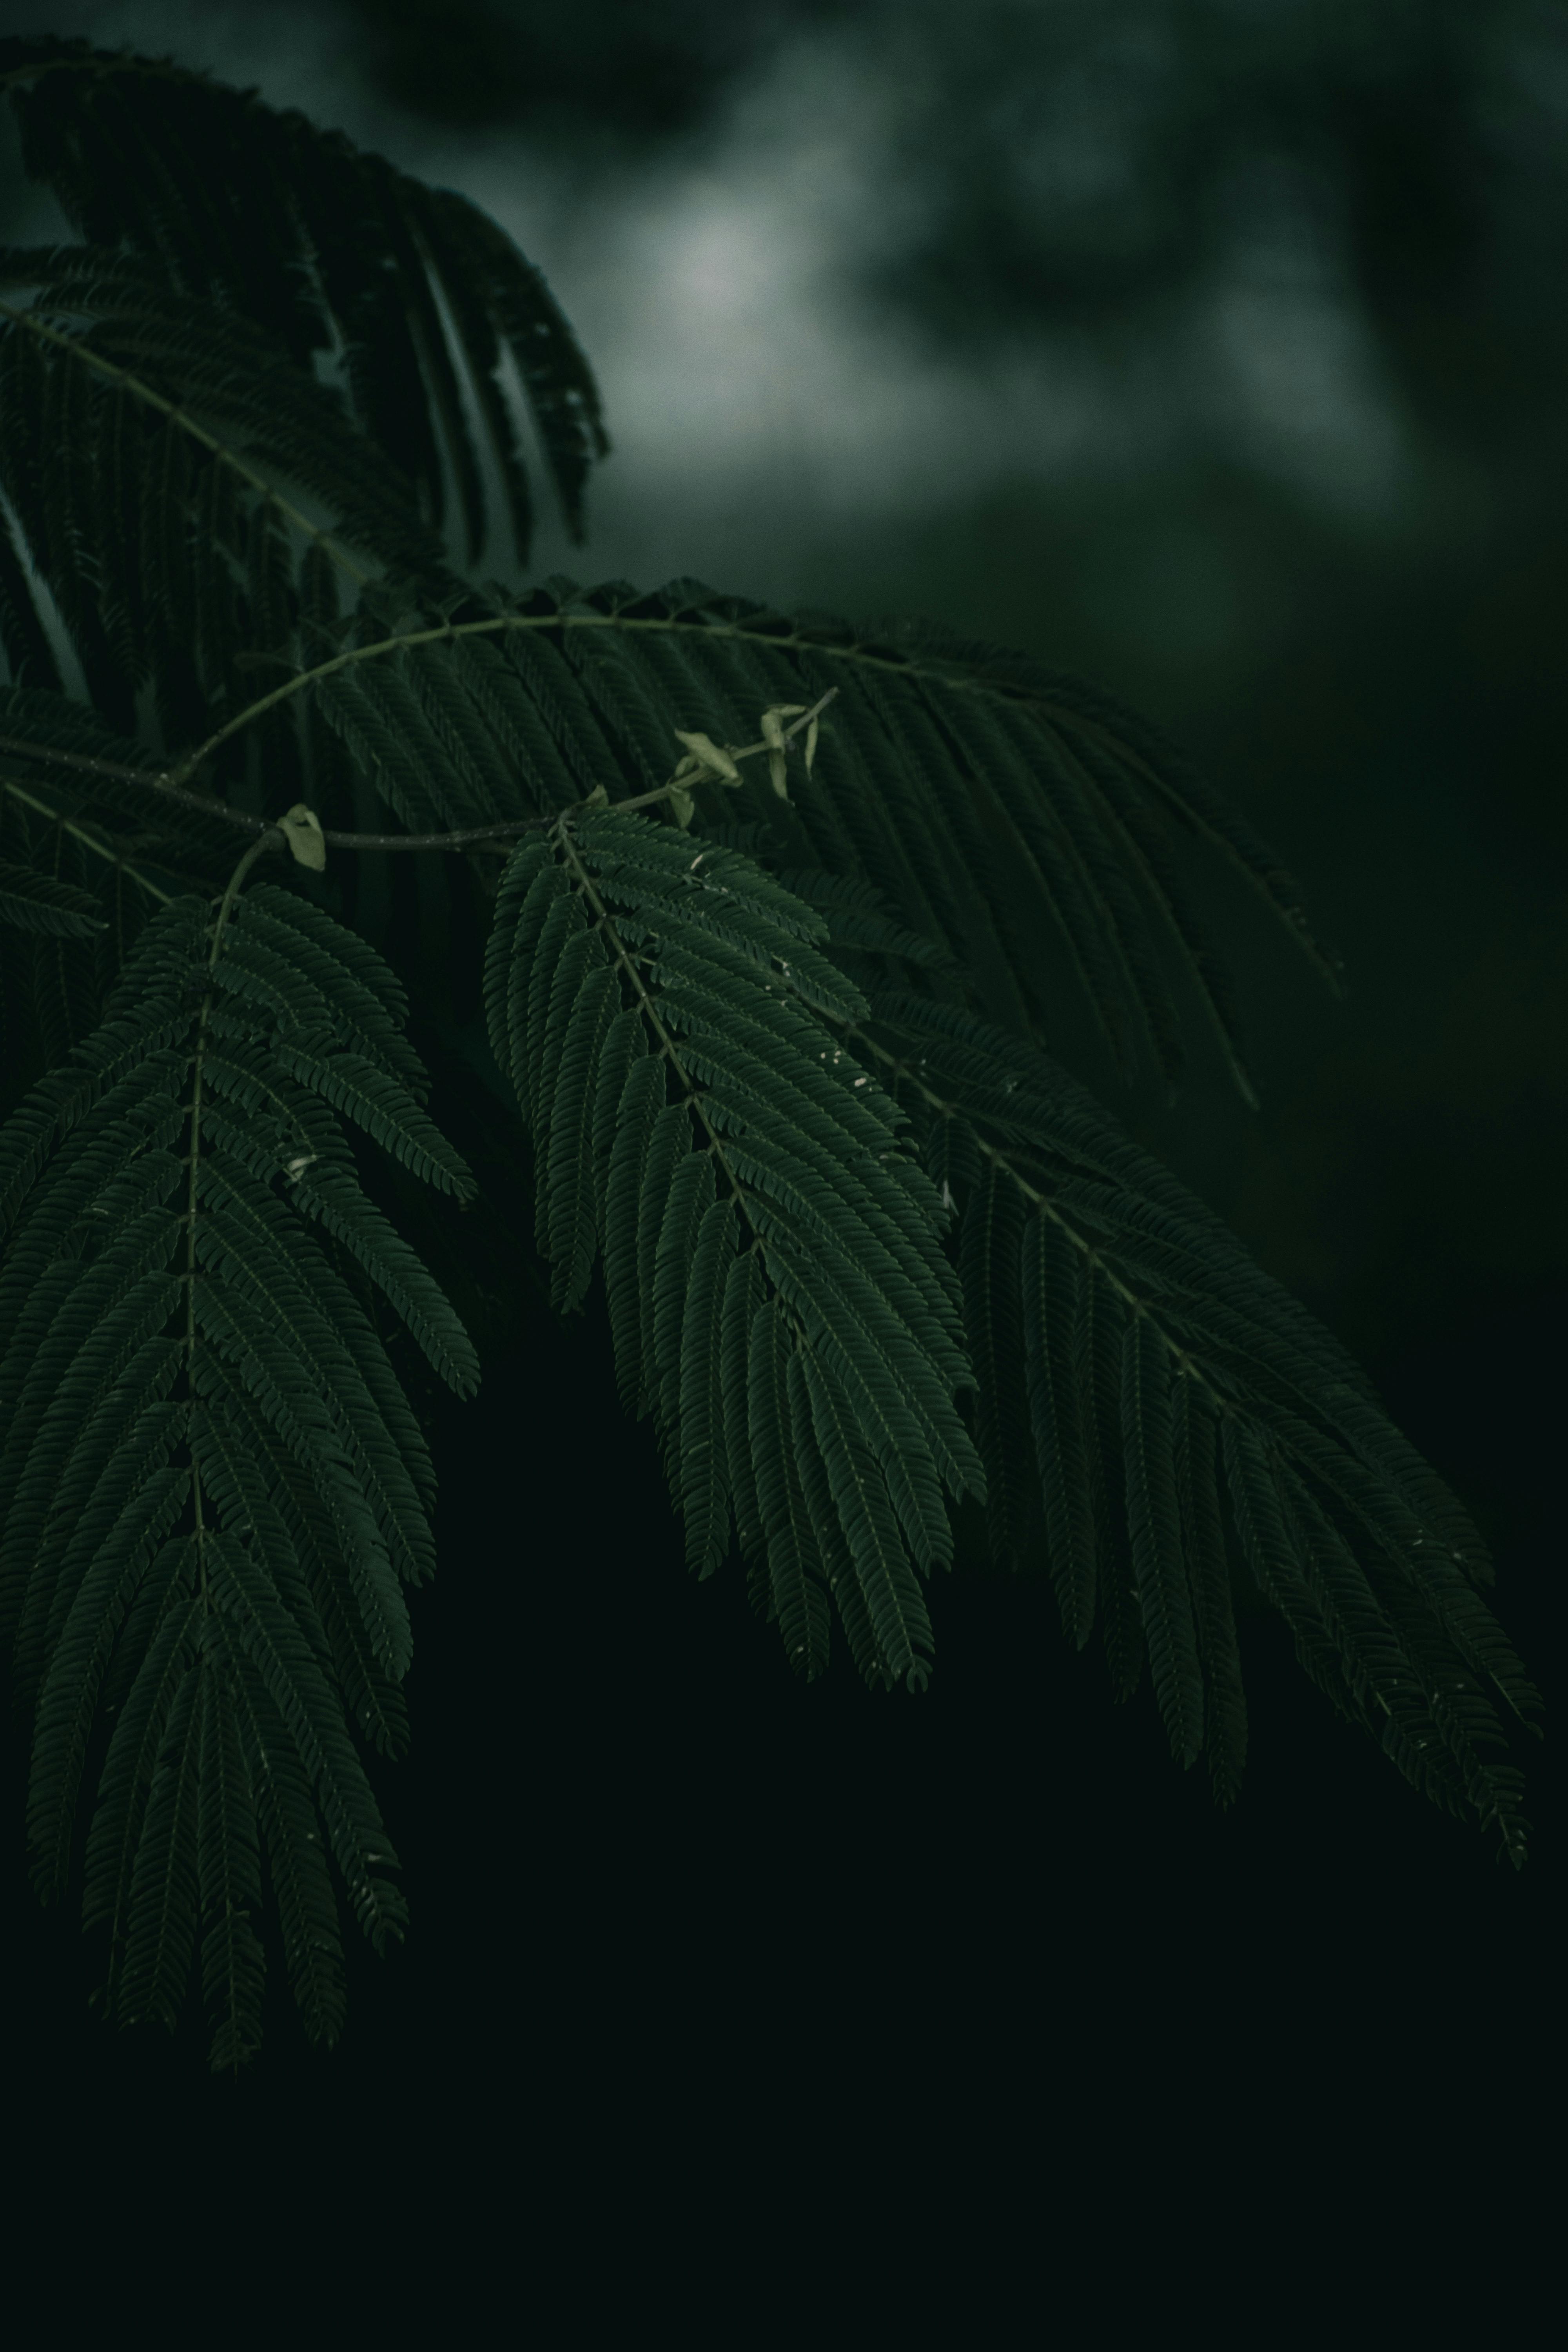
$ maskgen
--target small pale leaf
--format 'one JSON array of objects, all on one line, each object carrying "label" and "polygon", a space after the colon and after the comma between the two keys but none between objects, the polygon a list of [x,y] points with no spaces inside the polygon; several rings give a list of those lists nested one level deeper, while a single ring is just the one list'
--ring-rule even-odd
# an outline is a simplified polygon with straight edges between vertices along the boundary
[{"label": "small pale leaf", "polygon": [[321,824],[314,812],[302,802],[295,804],[276,822],[287,839],[293,858],[311,871],[323,872],[326,865],[326,845]]},{"label": "small pale leaf", "polygon": [[704,770],[721,782],[738,783],[741,780],[738,769],[727,751],[713,743],[705,732],[676,730],[677,738],[695,755]]}]

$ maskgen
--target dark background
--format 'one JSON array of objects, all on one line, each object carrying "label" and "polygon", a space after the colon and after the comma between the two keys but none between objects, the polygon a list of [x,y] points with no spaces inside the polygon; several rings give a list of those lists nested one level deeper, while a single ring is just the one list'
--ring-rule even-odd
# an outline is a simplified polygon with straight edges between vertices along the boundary
[{"label": "dark background", "polygon": [[[207,65],[484,202],[544,268],[598,372],[616,450],[591,488],[588,548],[543,533],[535,568],[713,585],[850,613],[922,611],[1094,679],[1164,727],[1281,854],[1350,982],[1338,1006],[1241,890],[1193,868],[1242,984],[1263,1108],[1242,1107],[1195,1026],[1183,1101],[1119,1087],[1068,1007],[1059,1053],[1368,1366],[1392,1415],[1467,1504],[1500,1563],[1494,1608],[1553,1706],[1561,1515],[1568,971],[1563,634],[1568,627],[1568,13],[1557,5],[912,5],[333,0],[304,10],[86,5],[46,26]],[[1100,1652],[1069,1652],[1045,1580],[1009,1584],[968,1556],[933,1596],[939,1668],[923,1697],[871,1697],[847,1664],[807,1691],[749,1609],[739,1568],[691,1585],[648,1433],[620,1416],[596,1293],[585,1320],[496,1315],[479,1402],[442,1416],[440,1578],[416,1602],[411,1757],[377,1776],[412,1905],[411,1942],[383,1964],[353,1948],[346,2036],[330,2057],[307,2052],[276,1961],[266,2050],[237,2089],[205,2079],[200,2030],[110,2037],[86,2017],[97,1952],[31,1902],[13,1770],[5,1907],[26,2011],[21,2059],[65,2104],[162,2117],[233,2151],[286,2115],[345,2125],[396,2166],[397,2116],[417,2097],[484,2200],[547,2141],[552,2175],[605,2185],[700,2136],[705,2168],[760,2128],[792,2147],[830,2087],[856,2113],[972,2114],[989,2150],[1039,2141],[1042,2096],[1085,2135],[1121,2099],[1170,2135],[1229,2126],[1222,2198],[1239,2198],[1249,2129],[1393,2131],[1406,2166],[1445,2097],[1452,2194],[1525,2182],[1562,1826],[1552,1746],[1521,1741],[1536,1840],[1523,1876],[1495,1864],[1490,1839],[1432,1809],[1317,1696],[1268,1615],[1243,1629],[1253,1738],[1245,1793],[1228,1816],[1168,1758],[1149,1693],[1113,1707]],[[528,1286],[524,1174],[473,1126],[504,1284]],[[11,181],[9,238],[47,236],[47,208]],[[460,1131],[483,1106],[454,1081],[447,1115]]]}]

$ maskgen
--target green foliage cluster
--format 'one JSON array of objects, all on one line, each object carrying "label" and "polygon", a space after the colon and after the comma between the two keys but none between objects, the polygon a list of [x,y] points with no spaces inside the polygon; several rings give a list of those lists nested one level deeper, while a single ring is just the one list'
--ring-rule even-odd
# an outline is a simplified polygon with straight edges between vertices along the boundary
[{"label": "green foliage cluster", "polygon": [[446,554],[442,483],[453,478],[471,557],[486,524],[474,417],[487,436],[521,568],[531,515],[513,408],[522,399],[570,521],[602,432],[587,369],[542,280],[482,215],[300,122],[165,65],[38,40],[0,46],[29,168],[66,205],[80,246],[0,257],[0,997],[7,1041],[0,1167],[0,1610],[34,1736],[26,1822],[39,1895],[64,1894],[86,1806],[85,1920],[107,1930],[111,2013],[174,2022],[198,1948],[216,2067],[239,2066],[260,2034],[263,1855],[306,2031],[330,2043],[344,2013],[337,1888],[378,1950],[407,1917],[362,1751],[404,1752],[410,1587],[431,1575],[434,1465],[393,1341],[401,1330],[459,1398],[477,1386],[479,1354],[424,1259],[371,1197],[364,1152],[460,1204],[475,1180],[433,1123],[406,993],[343,871],[408,850],[447,933],[479,923],[484,1034],[533,1154],[536,1243],[563,1315],[602,1281],[621,1402],[652,1423],[698,1577],[739,1555],[792,1668],[820,1675],[840,1634],[868,1685],[921,1688],[935,1659],[930,1571],[952,1560],[952,1504],[980,1501],[996,1561],[1047,1569],[1075,1644],[1100,1632],[1118,1696],[1149,1680],[1173,1756],[1235,1799],[1247,1739],[1229,1550],[1290,1627],[1302,1665],[1418,1790],[1524,1853],[1521,1773],[1503,1761],[1495,1700],[1528,1724],[1540,1701],[1479,1594],[1493,1570],[1468,1515],[1384,1416],[1361,1369],[1049,1055],[1052,1003],[1078,986],[1127,1069],[1146,1051],[1173,1087],[1184,1050],[1168,959],[1252,1100],[1232,985],[1179,884],[1172,826],[1220,856],[1337,985],[1279,861],[1147,727],[1084,686],[921,622],[780,614],[698,583],[476,585]]}]

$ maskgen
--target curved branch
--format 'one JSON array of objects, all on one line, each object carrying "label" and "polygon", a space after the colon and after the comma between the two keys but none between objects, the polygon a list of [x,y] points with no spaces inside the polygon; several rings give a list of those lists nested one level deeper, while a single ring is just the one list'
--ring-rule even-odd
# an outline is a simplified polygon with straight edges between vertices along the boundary
[{"label": "curved branch", "polygon": [[[0,736],[0,751],[6,751],[142,786],[258,837],[276,832],[275,821],[236,809],[214,797],[193,793],[170,781],[170,774],[186,773],[212,745],[191,756],[168,774],[153,774],[127,765]],[[447,851],[473,845],[502,845],[529,831],[552,824],[562,811],[452,832],[419,835],[360,834],[323,828],[321,836],[328,847],[356,850]],[[728,747],[734,761],[776,751],[812,725],[839,689],[830,688],[772,743],[764,740],[748,746]],[[672,793],[688,789],[694,780],[689,776],[613,804],[628,813],[663,800]],[[268,707],[279,697],[270,695],[223,731],[226,735]],[[461,633],[437,630],[432,635]]]}]

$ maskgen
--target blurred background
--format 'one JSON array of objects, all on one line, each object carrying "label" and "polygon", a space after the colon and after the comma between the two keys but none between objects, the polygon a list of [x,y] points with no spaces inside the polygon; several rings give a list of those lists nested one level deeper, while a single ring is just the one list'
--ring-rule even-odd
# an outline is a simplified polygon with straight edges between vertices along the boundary
[{"label": "blurred background", "polygon": [[[542,268],[597,373],[615,448],[590,485],[587,547],[544,529],[533,568],[649,585],[684,572],[735,593],[854,614],[919,611],[1094,680],[1162,726],[1278,850],[1347,972],[1339,1005],[1239,887],[1193,872],[1242,985],[1263,1108],[1245,1109],[1197,1035],[1184,1099],[1119,1087],[1068,1013],[1060,1054],[1369,1367],[1394,1417],[1466,1502],[1500,1561],[1495,1609],[1552,1705],[1557,1675],[1546,1632],[1563,1565],[1561,1323],[1568,1300],[1568,11],[1548,0],[269,0],[266,7],[81,0],[46,26],[208,68],[475,199]],[[1261,1874],[1309,1935],[1310,1889],[1444,1906],[1525,1932],[1482,1837],[1434,1813],[1303,1684],[1280,1628],[1258,1626],[1256,1780],[1229,1831],[1163,1753],[1151,1700],[1112,1711],[1098,1660],[1068,1654],[1041,1593],[973,1593],[937,1595],[942,1675],[991,1723],[1027,1708],[1040,1631],[1058,1693],[1093,1682],[1076,1763],[1049,1725],[993,1731],[994,1785],[1070,1784],[1063,1853],[1119,1853],[1153,1912],[1171,1893],[1171,1838]],[[648,1822],[710,1882],[718,1831],[679,1825],[724,1759],[744,1754],[784,1808],[805,1744],[829,1773],[873,1706],[848,1669],[803,1713],[771,1632],[750,1620],[738,1576],[687,1586],[646,1432],[616,1478],[647,1557],[615,1607],[553,1597],[558,1564],[526,1570],[557,1647],[550,1691],[647,1687],[664,1764],[626,1776],[587,1749],[554,1768],[601,1816],[618,1868],[650,1871]],[[616,1410],[602,1331],[573,1329],[554,1361],[549,1446]],[[980,1834],[916,1729],[888,1727],[876,1736],[957,1858]],[[463,1560],[492,1544],[478,1518],[452,1537],[427,1606],[430,1657],[464,1638]],[[46,239],[58,225],[7,163],[8,240]],[[475,1422],[452,1437],[457,1514],[498,1441]],[[1093,1792],[1123,1766],[1146,1811],[1107,1832]],[[447,1849],[433,1810],[400,1841],[432,1878]],[[773,1725],[774,1767],[744,1746],[752,1718]],[[587,1523],[565,1541],[592,1591]],[[46,28],[5,0],[5,30]]]}]

